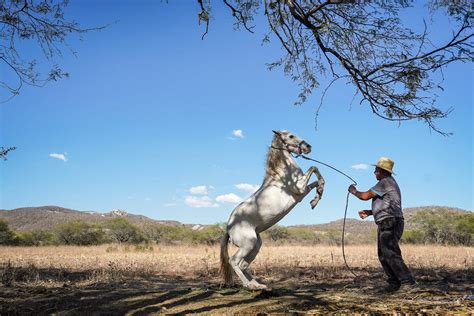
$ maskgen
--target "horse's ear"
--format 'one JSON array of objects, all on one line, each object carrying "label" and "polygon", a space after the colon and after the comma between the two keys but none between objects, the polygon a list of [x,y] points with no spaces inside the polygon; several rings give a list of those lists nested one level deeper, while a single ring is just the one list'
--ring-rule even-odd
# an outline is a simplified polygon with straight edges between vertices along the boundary
[{"label": "horse's ear", "polygon": [[281,135],[279,131],[272,130],[273,133],[279,136]]}]

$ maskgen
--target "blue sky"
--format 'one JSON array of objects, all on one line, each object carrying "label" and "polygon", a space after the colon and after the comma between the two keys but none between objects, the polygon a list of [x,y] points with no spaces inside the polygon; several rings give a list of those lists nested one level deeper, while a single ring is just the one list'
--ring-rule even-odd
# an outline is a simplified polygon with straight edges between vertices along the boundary
[{"label": "blue sky", "polygon": [[[198,6],[195,2],[173,1],[113,1],[73,1],[66,13],[84,26],[111,25],[102,31],[86,34],[82,41],[73,38],[68,42],[78,55],[65,52],[57,61],[72,77],[40,88],[25,87],[19,96],[0,106],[1,146],[18,146],[6,162],[0,162],[0,208],[7,209],[30,206],[55,205],[80,210],[106,212],[116,208],[158,219],[178,220],[185,223],[213,223],[226,221],[237,200],[250,196],[250,190],[260,185],[264,174],[265,155],[272,137],[272,129],[288,129],[313,145],[312,157],[338,167],[358,181],[358,190],[366,190],[376,183],[372,167],[361,169],[356,166],[375,163],[380,156],[390,156],[395,162],[396,178],[401,187],[404,207],[439,205],[473,209],[473,159],[472,64],[457,64],[444,71],[444,91],[437,102],[442,108],[455,107],[449,118],[437,122],[441,129],[454,133],[450,138],[430,131],[422,122],[406,122],[400,125],[375,118],[366,107],[351,102],[354,88],[341,82],[333,86],[327,94],[315,129],[314,117],[321,93],[320,89],[302,106],[293,106],[299,91],[297,86],[279,70],[267,71],[265,64],[278,58],[283,52],[277,43],[261,46],[265,23],[258,19],[256,34],[234,31],[231,16],[220,3],[215,3],[209,34],[201,41],[203,30],[197,23]],[[342,217],[349,181],[331,170],[321,166],[320,170],[327,182],[324,196],[315,210],[309,208],[310,195],[282,221],[283,225],[322,223]],[[434,40],[442,41],[449,29],[448,24],[435,21],[433,28]],[[356,217],[357,210],[370,208],[370,203],[350,199],[349,217]],[[297,160],[305,171],[310,165],[309,161]],[[409,16],[420,17],[416,11]]]}]

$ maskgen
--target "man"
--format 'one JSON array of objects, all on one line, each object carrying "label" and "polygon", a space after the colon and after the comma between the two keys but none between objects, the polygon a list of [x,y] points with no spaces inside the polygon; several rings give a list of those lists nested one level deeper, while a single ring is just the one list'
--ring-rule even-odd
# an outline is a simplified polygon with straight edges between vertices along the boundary
[{"label": "man", "polygon": [[372,214],[378,227],[377,236],[378,255],[382,266],[388,278],[388,285],[385,291],[392,292],[399,290],[407,291],[415,289],[416,283],[410,271],[403,260],[399,246],[399,242],[403,232],[404,226],[404,221],[401,204],[401,195],[399,187],[392,175],[394,162],[390,159],[382,156],[378,161],[374,172],[378,183],[367,192],[359,192],[354,185],[349,186],[348,191],[360,199],[365,200],[372,199],[372,209],[359,211],[359,216],[364,219]]}]

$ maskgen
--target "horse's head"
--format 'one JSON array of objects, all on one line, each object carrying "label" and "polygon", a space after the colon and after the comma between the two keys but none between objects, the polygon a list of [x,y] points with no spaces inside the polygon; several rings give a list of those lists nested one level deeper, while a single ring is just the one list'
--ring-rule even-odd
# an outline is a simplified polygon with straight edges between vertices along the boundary
[{"label": "horse's head", "polygon": [[300,138],[288,131],[284,130],[282,131],[273,131],[275,134],[277,139],[281,141],[281,145],[290,152],[291,152],[298,155],[305,154],[309,154],[311,151],[311,145],[310,145],[306,142]]}]

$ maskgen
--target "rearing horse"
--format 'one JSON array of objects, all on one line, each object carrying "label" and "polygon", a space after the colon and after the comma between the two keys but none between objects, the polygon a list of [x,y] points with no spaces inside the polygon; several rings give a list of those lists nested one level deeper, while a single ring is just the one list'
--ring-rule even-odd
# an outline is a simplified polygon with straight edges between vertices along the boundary
[{"label": "rearing horse", "polygon": [[[293,209],[312,189],[317,188],[317,194],[310,204],[313,210],[321,198],[324,188],[324,180],[316,167],[312,166],[304,174],[293,158],[291,154],[307,154],[311,152],[311,146],[300,138],[287,131],[273,131],[275,134],[267,155],[266,172],[262,185],[257,191],[235,208],[231,214],[227,224],[227,231],[221,242],[221,273],[227,286],[232,282],[232,269],[242,281],[244,287],[251,289],[267,289],[266,285],[258,283],[250,273],[248,268],[257,255],[262,244],[260,233],[274,225]],[[229,259],[228,249],[229,240],[240,249]],[[317,176],[318,180],[308,184],[313,173]]]}]

